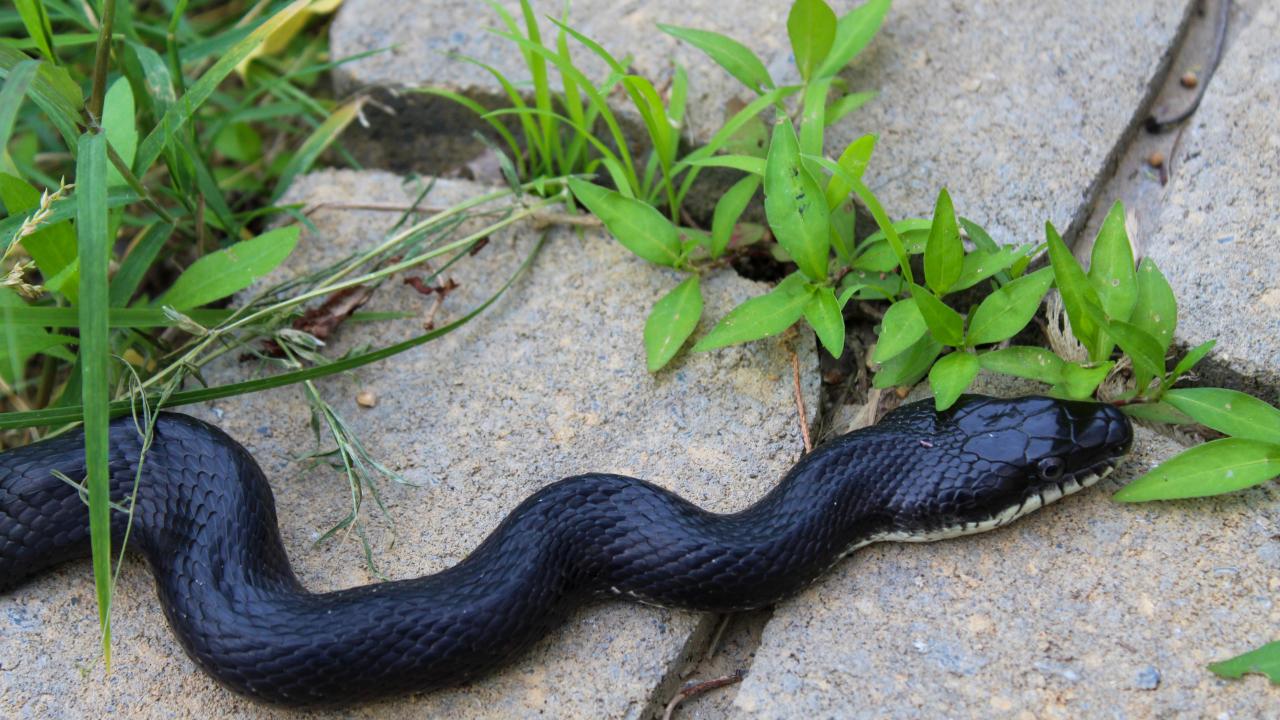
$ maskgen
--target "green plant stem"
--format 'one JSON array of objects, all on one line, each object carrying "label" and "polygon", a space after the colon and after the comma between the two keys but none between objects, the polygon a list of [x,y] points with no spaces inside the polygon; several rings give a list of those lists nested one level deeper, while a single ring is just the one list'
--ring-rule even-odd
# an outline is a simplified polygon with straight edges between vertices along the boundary
[{"label": "green plant stem", "polygon": [[105,98],[106,81],[108,70],[111,38],[116,4],[115,0],[104,0],[100,31],[96,49],[90,100],[86,108],[91,124],[96,127],[100,122]]}]

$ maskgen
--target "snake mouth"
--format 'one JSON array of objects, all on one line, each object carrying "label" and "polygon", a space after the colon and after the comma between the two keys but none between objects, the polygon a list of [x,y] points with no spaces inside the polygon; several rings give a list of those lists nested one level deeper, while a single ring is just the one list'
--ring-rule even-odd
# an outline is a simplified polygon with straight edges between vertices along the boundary
[{"label": "snake mouth", "polygon": [[1118,458],[1109,458],[1074,473],[1068,474],[1055,481],[1050,481],[1033,488],[1019,503],[1015,503],[983,520],[965,522],[959,526],[959,534],[981,532],[1006,525],[1034,511],[1094,485],[1112,473],[1118,464]]}]

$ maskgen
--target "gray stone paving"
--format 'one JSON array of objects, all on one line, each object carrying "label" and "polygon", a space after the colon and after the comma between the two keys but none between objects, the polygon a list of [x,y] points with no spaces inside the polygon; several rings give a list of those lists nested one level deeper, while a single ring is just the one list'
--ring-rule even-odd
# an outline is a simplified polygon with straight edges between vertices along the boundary
[{"label": "gray stone paving", "polygon": [[1280,6],[1267,0],[1243,0],[1235,3],[1232,30],[1222,65],[1208,89],[1198,113],[1189,121],[1172,158],[1173,173],[1159,213],[1149,231],[1148,252],[1168,277],[1181,305],[1176,340],[1189,347],[1217,337],[1213,362],[1254,380],[1254,387],[1272,387],[1271,402],[1280,399],[1280,315],[1280,197],[1276,190],[1280,175]]},{"label": "gray stone paving", "polygon": [[[789,345],[799,350],[808,407],[816,407],[817,370],[812,335],[757,343],[727,352],[690,356],[655,376],[646,372],[640,333],[650,304],[671,286],[673,274],[637,260],[602,233],[557,231],[528,275],[480,319],[435,343],[319,385],[366,441],[374,456],[420,487],[386,485],[382,492],[396,525],[395,544],[385,522],[370,520],[370,537],[378,561],[391,577],[412,577],[441,570],[462,559],[518,502],[544,484],[581,471],[616,472],[649,478],[708,508],[726,511],[746,506],[775,482],[803,451],[795,409]],[[145,566],[127,562],[115,603],[116,657],[112,674],[104,678],[99,666],[92,584],[87,563],[74,563],[0,599],[6,630],[0,637],[0,718],[92,717],[104,711],[143,717],[283,717],[296,715],[250,703],[220,688],[185,658],[162,618]],[[505,671],[463,688],[354,709],[354,717],[640,717],[665,685],[679,682],[670,676],[715,621],[708,616],[617,603],[589,607]],[[246,444],[272,479],[286,546],[303,583],[316,591],[372,582],[356,537],[312,545],[347,509],[345,482],[336,472],[295,459],[314,447],[303,393],[295,387],[217,402],[195,410]],[[459,316],[482,300],[519,265],[538,234],[528,229],[496,236],[479,254],[450,273],[462,286],[445,302],[440,321]],[[320,233],[306,234],[289,270],[315,267],[380,238],[397,214],[323,210],[310,215]],[[416,191],[387,173],[326,172],[300,180],[289,199],[307,202],[411,202]],[[335,354],[365,343],[384,346],[418,332],[420,321],[346,326],[333,344]],[[707,311],[716,317],[763,287],[724,270],[706,282]],[[373,310],[424,310],[431,302],[398,281],[386,285],[366,308]],[[475,190],[444,182],[426,201],[435,204]],[[209,372],[213,382],[241,378],[248,369],[234,365]],[[376,407],[360,409],[354,399],[361,390],[376,394]]]}]

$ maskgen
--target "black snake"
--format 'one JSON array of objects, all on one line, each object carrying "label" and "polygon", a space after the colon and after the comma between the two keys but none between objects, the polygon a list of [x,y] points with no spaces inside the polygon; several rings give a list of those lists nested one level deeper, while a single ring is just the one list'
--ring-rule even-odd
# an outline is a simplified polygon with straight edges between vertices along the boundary
[{"label": "black snake", "polygon": [[[649,482],[617,475],[587,474],[561,480],[528,497],[461,563],[435,575],[320,594],[308,593],[295,579],[280,538],[271,488],[248,451],[216,427],[182,414],[161,415],[137,487],[130,544],[150,561],[164,612],[186,653],[225,686],[260,700],[291,705],[349,702],[458,684],[488,672],[530,646],[576,606],[594,597],[620,596],[667,607],[723,612],[767,606],[798,591],[850,551],[877,540],[922,541],[991,529],[1097,481],[1128,451],[1133,429],[1113,406],[1033,397],[1007,400],[970,396],[939,414],[928,401],[899,408],[873,427],[835,438],[802,458],[778,485],[752,506],[733,514],[712,514]],[[53,565],[88,553],[87,511],[77,489],[51,473],[56,470],[73,479],[84,476],[83,435],[71,433],[0,454],[0,593]],[[110,425],[111,495],[120,503],[132,493],[142,439],[130,417]],[[117,511],[112,520],[116,542],[122,538],[127,516]]]}]

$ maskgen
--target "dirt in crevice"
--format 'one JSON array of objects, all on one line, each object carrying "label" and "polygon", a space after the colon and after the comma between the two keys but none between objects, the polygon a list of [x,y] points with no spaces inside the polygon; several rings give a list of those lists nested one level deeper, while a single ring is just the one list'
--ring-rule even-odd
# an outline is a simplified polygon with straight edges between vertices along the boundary
[{"label": "dirt in crevice", "polygon": [[[710,632],[696,645],[676,674],[675,680],[651,704],[651,717],[662,718],[672,699],[684,689],[720,678],[735,677],[746,678],[761,642],[764,629],[773,613],[772,607],[760,610],[709,617]],[[736,680],[728,684],[691,695],[679,703],[671,713],[672,720],[721,720],[738,716],[732,708],[741,680]]]}]

